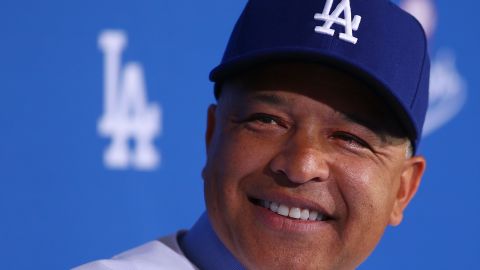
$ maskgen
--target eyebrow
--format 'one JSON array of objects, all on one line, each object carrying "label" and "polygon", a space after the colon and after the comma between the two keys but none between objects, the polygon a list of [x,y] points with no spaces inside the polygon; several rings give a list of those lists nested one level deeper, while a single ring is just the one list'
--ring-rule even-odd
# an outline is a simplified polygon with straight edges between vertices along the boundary
[{"label": "eyebrow", "polygon": [[[289,106],[290,104],[289,100],[283,97],[273,94],[267,93],[257,93],[251,98],[256,101],[272,105],[283,106]],[[354,123],[368,128],[373,130],[378,129],[372,122],[352,114],[347,113],[335,110],[336,113],[341,116],[342,119],[348,122]]]},{"label": "eyebrow", "polygon": [[[387,141],[385,131],[382,131],[381,127],[366,119],[353,114],[335,110],[336,113],[344,120],[348,122],[356,124],[364,127],[370,130],[380,138],[383,142]],[[291,102],[286,98],[275,94],[267,93],[256,93],[250,98],[254,101],[260,102],[276,106],[289,107]]]},{"label": "eyebrow", "polygon": [[370,128],[374,127],[374,125],[370,122],[372,121],[368,121],[362,118],[352,114],[346,113],[339,111],[336,110],[336,113],[340,115],[342,119],[348,122],[354,123],[357,124]]},{"label": "eyebrow", "polygon": [[341,115],[342,119],[349,122],[363,126],[370,130],[374,133],[384,142],[388,141],[387,140],[386,136],[385,131],[382,130],[379,125],[374,124],[372,121],[369,121],[365,119],[352,114],[344,113],[339,111],[335,111],[340,115]]},{"label": "eyebrow", "polygon": [[258,93],[251,98],[255,101],[272,105],[280,106],[284,107],[288,107],[290,103],[288,99],[285,98],[274,94]]}]

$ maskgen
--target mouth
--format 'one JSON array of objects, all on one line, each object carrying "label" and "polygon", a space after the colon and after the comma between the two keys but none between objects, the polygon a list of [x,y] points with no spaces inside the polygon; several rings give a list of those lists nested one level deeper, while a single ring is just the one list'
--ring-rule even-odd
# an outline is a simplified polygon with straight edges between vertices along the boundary
[{"label": "mouth", "polygon": [[252,198],[248,198],[252,203],[260,207],[262,207],[280,216],[294,220],[312,222],[323,222],[328,221],[332,219],[329,215],[317,209],[312,209],[305,207],[300,207],[296,206],[288,205],[284,203]]}]

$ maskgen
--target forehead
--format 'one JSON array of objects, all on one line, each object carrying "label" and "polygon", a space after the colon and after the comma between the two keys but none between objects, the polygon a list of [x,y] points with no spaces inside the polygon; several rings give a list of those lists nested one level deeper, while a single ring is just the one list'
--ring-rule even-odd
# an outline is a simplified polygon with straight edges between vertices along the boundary
[{"label": "forehead", "polygon": [[[223,84],[219,104],[225,96],[234,104],[252,100],[287,106],[303,106],[295,101],[308,99],[322,105],[326,105],[333,110],[358,123],[366,125],[378,133],[400,138],[407,137],[396,116],[382,97],[378,95],[376,90],[360,79],[338,69],[314,63],[305,63],[290,62],[286,63],[277,63],[260,66],[237,75]],[[291,97],[302,97],[297,99]]]}]

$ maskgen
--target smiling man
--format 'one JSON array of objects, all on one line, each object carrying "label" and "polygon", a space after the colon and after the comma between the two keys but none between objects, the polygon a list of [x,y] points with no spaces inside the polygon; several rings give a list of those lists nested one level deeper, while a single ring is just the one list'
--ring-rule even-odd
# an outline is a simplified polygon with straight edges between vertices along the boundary
[{"label": "smiling man", "polygon": [[400,224],[403,210],[417,189],[425,165],[422,157],[410,157],[411,143],[389,107],[363,82],[341,71],[314,63],[282,62],[255,68],[229,81],[222,86],[218,104],[210,106],[207,136],[208,161],[203,174],[205,181],[205,195],[208,212],[214,230],[227,248],[247,269],[352,269],[367,257],[380,239],[386,226]]},{"label": "smiling man", "polygon": [[221,64],[212,71],[210,78],[215,84],[217,103],[209,107],[206,131],[207,163],[202,173],[207,211],[191,229],[144,245],[108,260],[91,263],[78,269],[354,269],[366,259],[380,240],[387,226],[401,224],[404,211],[418,188],[425,166],[424,157],[416,156],[428,101],[429,62],[425,37],[420,25],[414,18],[386,0],[294,0],[250,0],[240,18],[231,37]]}]

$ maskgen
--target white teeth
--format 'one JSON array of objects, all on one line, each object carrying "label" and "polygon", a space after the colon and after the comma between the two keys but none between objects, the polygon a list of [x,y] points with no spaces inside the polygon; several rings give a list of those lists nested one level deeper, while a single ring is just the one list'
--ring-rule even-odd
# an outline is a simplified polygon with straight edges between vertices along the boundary
[{"label": "white teeth", "polygon": [[263,206],[266,208],[270,208],[270,202],[268,201],[262,201]]},{"label": "white teeth", "polygon": [[299,219],[301,216],[301,210],[298,208],[294,208],[296,207],[292,208],[291,208],[289,212],[289,217]]},{"label": "white teeth", "polygon": [[307,209],[303,209],[301,212],[301,214],[300,218],[303,220],[308,220],[309,216],[309,212],[311,212]]},{"label": "white teeth", "polygon": [[274,212],[278,212],[277,211],[279,207],[279,205],[277,203],[273,202],[270,204],[270,210]]},{"label": "white teeth", "polygon": [[312,221],[316,220],[318,216],[318,212],[316,211],[310,211],[309,217],[308,219]]},{"label": "white teeth", "polygon": [[282,204],[278,207],[277,213],[280,215],[284,216],[288,216],[289,214],[289,208],[286,206]]},{"label": "white teeth", "polygon": [[296,219],[315,221],[325,221],[325,216],[315,211],[307,209],[302,209],[295,207],[289,208],[288,206],[274,202],[262,200],[260,203],[262,206],[280,215]]}]

